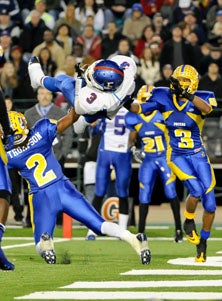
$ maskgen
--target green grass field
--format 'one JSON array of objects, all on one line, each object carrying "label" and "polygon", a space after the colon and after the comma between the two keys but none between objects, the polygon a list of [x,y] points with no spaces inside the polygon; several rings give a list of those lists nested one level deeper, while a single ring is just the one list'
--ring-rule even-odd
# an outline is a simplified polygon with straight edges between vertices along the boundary
[{"label": "green grass field", "polygon": [[[13,261],[16,267],[15,271],[11,272],[0,271],[0,301],[24,300],[124,300],[222,300],[222,254],[222,244],[221,231],[213,229],[212,238],[208,243],[208,260],[211,266],[199,263],[194,265],[170,264],[169,260],[180,258],[184,258],[186,262],[193,263],[196,251],[196,247],[185,241],[179,244],[173,243],[173,227],[168,229],[147,229],[147,233],[150,239],[149,244],[152,254],[152,260],[150,265],[142,265],[134,250],[126,243],[118,240],[109,240],[99,239],[95,241],[85,241],[86,229],[73,229],[73,239],[61,241],[62,228],[55,228],[55,245],[57,256],[57,265],[49,265],[37,254],[33,241],[31,229],[7,229],[3,243],[4,250],[9,259]],[[136,228],[130,227],[131,232],[136,233]],[[72,288],[61,288],[73,284]],[[131,274],[133,269],[136,275]],[[169,270],[173,270],[170,275]]]}]

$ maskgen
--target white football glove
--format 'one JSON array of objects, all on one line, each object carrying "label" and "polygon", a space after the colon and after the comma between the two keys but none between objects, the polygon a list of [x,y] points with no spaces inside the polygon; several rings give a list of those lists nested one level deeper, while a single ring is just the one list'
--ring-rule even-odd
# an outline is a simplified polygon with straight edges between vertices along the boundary
[{"label": "white football glove", "polygon": [[145,152],[136,148],[136,146],[132,146],[130,149],[136,162],[141,163],[142,163],[145,157]]}]

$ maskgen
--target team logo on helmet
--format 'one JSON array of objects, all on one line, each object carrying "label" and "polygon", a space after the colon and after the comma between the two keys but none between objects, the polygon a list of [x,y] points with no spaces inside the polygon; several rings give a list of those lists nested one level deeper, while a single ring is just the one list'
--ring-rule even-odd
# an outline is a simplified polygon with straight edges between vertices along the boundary
[{"label": "team logo on helmet", "polygon": [[12,128],[15,133],[14,134],[14,145],[16,145],[20,144],[25,141],[29,132],[29,131],[27,127],[27,121],[22,113],[14,111],[9,111],[8,114],[9,119],[11,128]]}]

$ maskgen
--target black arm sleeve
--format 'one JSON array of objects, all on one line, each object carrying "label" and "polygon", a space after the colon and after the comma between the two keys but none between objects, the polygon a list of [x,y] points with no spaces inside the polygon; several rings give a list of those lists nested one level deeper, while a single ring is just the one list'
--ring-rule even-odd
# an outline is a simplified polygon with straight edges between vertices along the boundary
[{"label": "black arm sleeve", "polygon": [[0,88],[0,124],[1,124],[5,135],[8,135],[10,132],[10,125],[9,121],[6,107],[2,91],[1,90]]}]

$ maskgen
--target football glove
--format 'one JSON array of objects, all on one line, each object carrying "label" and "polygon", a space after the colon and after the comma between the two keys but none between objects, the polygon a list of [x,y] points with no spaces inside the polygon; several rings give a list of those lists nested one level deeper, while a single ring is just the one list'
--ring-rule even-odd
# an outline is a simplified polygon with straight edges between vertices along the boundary
[{"label": "football glove", "polygon": [[168,79],[170,80],[171,86],[170,88],[173,93],[176,94],[177,97],[180,97],[188,99],[189,101],[193,101],[194,99],[194,95],[188,92],[186,92],[188,91],[181,88],[183,87],[181,87],[179,82],[178,79],[177,79],[172,76]]},{"label": "football glove", "polygon": [[77,63],[75,66],[75,70],[77,74],[77,77],[80,78],[84,78],[84,74],[86,69],[88,65],[82,65],[81,63]]},{"label": "football glove", "polygon": [[8,151],[12,149],[13,149],[14,145],[14,135],[15,131],[13,131],[10,127],[10,129],[8,133],[8,134],[3,136],[2,141],[4,145],[6,151]]},{"label": "football glove", "polygon": [[123,107],[124,106],[127,110],[130,110],[131,106],[132,102],[133,104],[134,98],[131,96],[126,96],[123,101],[124,103]]},{"label": "football glove", "polygon": [[132,146],[130,149],[136,162],[141,163],[142,163],[145,157],[145,152],[140,150],[135,147],[137,146]]}]

